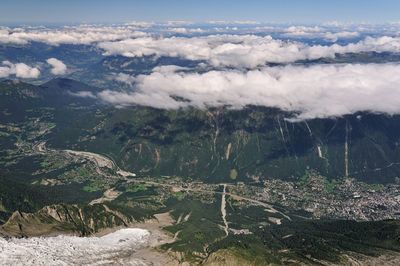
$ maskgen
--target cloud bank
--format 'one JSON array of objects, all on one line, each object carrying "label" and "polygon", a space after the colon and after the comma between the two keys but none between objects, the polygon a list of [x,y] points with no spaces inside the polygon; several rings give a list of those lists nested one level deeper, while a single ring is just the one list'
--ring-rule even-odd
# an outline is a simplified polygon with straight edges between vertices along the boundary
[{"label": "cloud bank", "polygon": [[[248,105],[254,105],[279,108],[288,111],[297,113],[297,119],[305,119],[335,117],[362,111],[380,112],[390,114],[400,114],[400,64],[345,64],[343,65],[315,65],[307,67],[302,66],[265,67],[260,69],[245,71],[231,70],[211,71],[204,73],[195,73],[181,72],[174,68],[158,68],[149,75],[140,75],[134,78],[134,89],[131,93],[106,90],[98,94],[99,98],[105,101],[119,106],[134,105],[141,105],[167,109],[174,109],[191,106],[201,108],[224,106],[228,105],[234,108],[242,108]],[[177,97],[186,100],[180,102]]]},{"label": "cloud bank", "polygon": [[[240,28],[228,26],[219,29],[210,27],[179,22],[171,22],[164,24],[143,24],[138,23],[108,26],[96,25],[85,25],[56,28],[39,27],[35,28],[0,28],[0,43],[24,45],[33,42],[40,42],[52,45],[69,44],[80,45],[80,44],[97,46],[103,50],[105,55],[121,55],[127,57],[139,57],[152,55],[159,56],[181,57],[185,59],[205,61],[213,67],[255,68],[271,63],[280,63],[284,64],[296,62],[300,60],[314,60],[322,58],[333,58],[338,54],[369,52],[383,52],[400,53],[400,25],[373,26],[369,25],[327,27],[323,25],[313,26],[291,25],[293,26],[269,25],[236,24]],[[315,38],[321,40],[327,40],[334,43],[322,45],[298,41],[307,38]],[[355,38],[359,41],[341,43],[335,43],[339,39],[346,39],[351,40]],[[359,33],[375,36],[373,37],[365,37]],[[225,34],[209,35],[213,33],[225,32]],[[180,37],[172,36],[175,34],[184,34]]]},{"label": "cloud bank", "polygon": [[184,37],[178,37],[160,38],[148,37],[124,40],[113,42],[104,42],[99,44],[100,48],[104,49],[106,55],[121,55],[127,57],[139,57],[152,55],[161,56],[179,57],[191,60],[203,60],[209,62],[212,66],[219,67],[230,67],[253,68],[265,65],[267,63],[290,63],[302,60],[314,60],[322,58],[334,58],[336,54],[356,53],[365,52],[392,52],[396,53],[400,52],[400,37],[389,37],[385,36],[376,38],[368,37],[361,41],[344,45],[335,44],[329,45],[309,45],[299,42],[278,40],[268,36],[263,37],[254,35],[209,35],[211,36],[194,37],[190,38]]},{"label": "cloud bank", "polygon": [[110,41],[147,36],[147,34],[141,31],[136,30],[137,27],[128,25],[111,27],[113,26],[102,26],[80,25],[82,26],[70,27],[64,27],[55,29],[41,28],[28,29],[24,28],[0,28],[0,44],[18,44],[23,45],[32,42],[39,42],[51,45],[69,44],[80,45],[87,45],[104,41]]},{"label": "cloud bank", "polygon": [[[133,105],[144,105],[159,108],[178,108],[192,106],[203,108],[228,105],[234,108],[241,108],[248,105],[275,107],[292,112],[296,112],[298,119],[339,116],[360,111],[381,112],[391,114],[400,114],[400,75],[399,64],[331,64],[306,66],[301,61],[335,58],[338,54],[385,53],[392,55],[400,55],[400,24],[374,25],[363,24],[357,25],[335,23],[314,26],[257,24],[253,22],[212,22],[206,26],[194,23],[176,21],[162,24],[133,22],[128,24],[107,26],[85,25],[56,28],[35,27],[15,28],[0,28],[0,44],[11,45],[23,45],[33,42],[40,42],[52,45],[69,44],[78,45],[90,45],[105,56],[118,55],[131,58],[151,56],[158,57],[166,56],[198,61],[190,64],[192,68],[183,68],[175,66],[161,66],[154,68],[151,74],[132,76],[127,73],[138,73],[130,69],[116,67],[109,71],[126,73],[106,73],[105,79],[118,81],[119,91],[106,90],[98,94],[86,92],[76,93],[78,97],[96,97],[118,106]],[[40,74],[39,68],[20,63],[5,61],[0,65],[0,77],[37,78]],[[67,72],[67,67],[63,62],[55,58],[48,58],[47,63],[51,65],[51,74],[62,75]],[[354,57],[362,63],[365,57],[361,55]],[[121,92],[121,90],[131,87],[133,91]],[[388,60],[386,56],[377,61]],[[222,34],[209,35],[213,32]]]},{"label": "cloud bank", "polygon": [[322,27],[318,26],[311,27],[303,26],[291,26],[283,30],[283,36],[292,37],[297,38],[295,37],[304,38],[313,38],[318,39],[318,38],[334,42],[338,41],[340,39],[350,39],[355,38],[360,36],[360,33],[356,31],[339,31],[333,32]]},{"label": "cloud bank", "polygon": [[29,66],[24,63],[17,63],[15,64],[8,61],[3,61],[1,66],[0,64],[0,78],[6,78],[13,75],[18,78],[29,79],[34,78],[38,78],[40,74],[40,70],[38,68]]},{"label": "cloud bank", "polygon": [[64,75],[67,71],[67,66],[61,61],[55,58],[50,58],[46,61],[50,66],[51,64],[52,70],[51,68],[51,73],[55,75]]}]

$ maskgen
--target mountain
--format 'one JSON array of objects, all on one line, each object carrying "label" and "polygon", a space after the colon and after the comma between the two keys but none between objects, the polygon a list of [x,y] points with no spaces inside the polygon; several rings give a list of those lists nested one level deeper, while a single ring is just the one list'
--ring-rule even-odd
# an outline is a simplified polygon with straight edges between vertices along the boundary
[{"label": "mountain", "polygon": [[226,108],[199,110],[191,108],[176,110],[163,110],[137,106],[119,109],[100,103],[97,99],[77,97],[73,94],[84,91],[95,95],[100,89],[67,79],[56,79],[39,86],[35,86],[19,82],[4,81],[1,86],[3,112],[0,118],[11,121],[38,115],[38,107],[56,108],[46,120],[57,125],[50,134],[48,144],[55,148],[77,148],[109,155],[122,167],[142,175],[163,176],[179,176],[204,179],[208,182],[216,182],[232,180],[248,182],[260,178],[278,178],[292,180],[298,179],[311,169],[331,179],[338,179],[349,177],[372,183],[396,183],[400,174],[400,116],[390,116],[382,114],[360,113],[338,118],[316,119],[291,123],[285,118],[290,118],[293,114],[270,108],[250,106],[242,110],[233,110]]},{"label": "mountain", "polygon": [[400,117],[380,114],[360,113],[339,118],[319,119],[297,122],[290,122],[286,119],[292,115],[278,110],[260,107],[250,106],[242,110],[231,110],[227,108],[204,110],[187,109],[177,110],[162,110],[143,107],[135,107],[120,109],[105,106],[94,120],[101,122],[101,127],[86,128],[86,134],[78,133],[88,141],[76,143],[71,139],[61,139],[57,132],[67,130],[62,127],[52,133],[49,144],[59,148],[63,147],[67,141],[84,150],[89,150],[109,155],[122,166],[136,173],[147,175],[157,175],[182,176],[205,179],[209,182],[216,182],[233,179],[248,182],[258,177],[267,178],[297,179],[302,176],[309,170],[315,170],[328,178],[339,179],[346,177],[353,177],[363,181],[375,183],[385,183],[396,182],[400,172],[400,155],[398,146],[400,134]]},{"label": "mountain", "polygon": [[93,99],[80,97],[76,97],[75,93],[79,91],[85,91],[93,94],[100,90],[85,84],[68,79],[58,78],[50,81],[39,86],[33,85],[17,80],[4,80],[0,82],[0,103],[4,111],[0,115],[2,119],[12,120],[17,118],[22,119],[27,112],[34,112],[37,110],[31,110],[32,108],[47,107],[57,108],[58,107],[64,107],[70,104],[77,104],[83,106],[94,103]]},{"label": "mountain", "polygon": [[[133,225],[138,222],[154,218],[161,213],[169,216],[174,222],[163,229],[176,237],[173,242],[163,244],[160,248],[185,261],[214,265],[224,261],[240,261],[248,265],[279,264],[344,264],[352,262],[381,261],[395,263],[400,249],[398,238],[399,197],[400,155],[399,151],[400,117],[369,113],[358,113],[342,117],[290,122],[295,114],[271,108],[252,106],[239,110],[228,108],[163,110],[140,106],[118,108],[104,103],[94,96],[102,90],[71,79],[59,78],[40,85],[7,80],[0,82],[0,212],[0,236],[31,236],[67,233],[90,235],[108,228]],[[78,97],[81,91],[93,97]]]}]

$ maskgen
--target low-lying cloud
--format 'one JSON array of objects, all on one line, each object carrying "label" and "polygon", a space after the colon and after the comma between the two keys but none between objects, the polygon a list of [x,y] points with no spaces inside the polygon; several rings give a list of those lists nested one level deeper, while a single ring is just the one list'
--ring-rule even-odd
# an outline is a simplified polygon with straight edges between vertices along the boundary
[{"label": "low-lying cloud", "polygon": [[[33,42],[40,42],[52,45],[68,44],[97,46],[103,50],[105,55],[121,55],[126,57],[161,56],[179,57],[184,59],[205,61],[214,67],[254,68],[264,66],[269,63],[291,63],[301,60],[314,60],[322,58],[333,58],[338,54],[369,52],[383,52],[400,53],[400,38],[398,34],[400,27],[396,25],[388,25],[371,28],[367,25],[335,27],[317,26],[294,26],[284,27],[276,25],[256,25],[250,24],[244,28],[240,27],[223,27],[221,32],[205,26],[190,26],[186,23],[175,22],[164,24],[150,24],[141,28],[140,23],[108,26],[85,25],[55,28],[47,28],[43,27],[35,28],[0,28],[0,43],[24,45]],[[334,42],[324,45],[298,41],[305,38],[313,38]],[[343,44],[335,43],[339,39],[358,40],[362,37],[360,41],[347,42]],[[182,34],[186,37],[170,36],[175,34]],[[375,37],[363,37],[370,34]],[[208,35],[214,31],[214,35]],[[215,34],[223,32],[226,34]]]},{"label": "low-lying cloud", "polygon": [[51,71],[52,74],[57,75],[64,75],[67,71],[67,66],[61,61],[55,58],[48,58],[46,62],[52,67],[50,71]]},{"label": "low-lying cloud", "polygon": [[335,44],[329,45],[308,45],[302,42],[286,41],[275,39],[270,36],[263,37],[254,35],[210,35],[212,36],[193,37],[189,38],[185,37],[178,37],[160,38],[148,37],[124,40],[113,42],[104,42],[99,44],[100,48],[104,49],[106,55],[121,55],[127,57],[139,57],[152,55],[161,56],[179,57],[191,60],[203,60],[216,67],[230,67],[253,68],[263,66],[268,63],[290,63],[302,60],[314,60],[322,58],[334,58],[336,54],[356,53],[365,52],[400,52],[400,37],[389,37],[385,36],[376,38],[368,37],[361,41],[344,45]]},{"label": "low-lying cloud", "polygon": [[296,119],[305,119],[335,117],[362,111],[367,111],[394,114],[400,114],[400,64],[345,64],[343,65],[315,65],[307,67],[302,66],[265,67],[260,69],[247,71],[230,70],[212,71],[204,73],[196,73],[180,72],[175,68],[159,68],[149,75],[140,75],[134,78],[134,87],[132,92],[119,92],[107,90],[97,94],[100,99],[118,106],[139,105],[165,109],[174,109],[191,106],[198,108],[229,106],[233,108],[242,108],[249,105],[253,105],[279,108],[283,110],[296,113]]},{"label": "low-lying cloud", "polygon": [[350,39],[355,38],[360,36],[360,33],[356,31],[339,31],[333,32],[319,26],[310,27],[304,26],[291,26],[283,30],[283,36],[291,37],[296,38],[309,38],[322,39],[334,42],[338,41],[340,39]]},{"label": "low-lying cloud", "polygon": [[[295,113],[298,119],[306,119],[341,116],[361,111],[368,111],[392,114],[400,114],[400,64],[350,64],[302,65],[299,61],[326,58],[334,58],[339,54],[381,52],[400,54],[400,37],[398,33],[400,28],[397,24],[381,26],[361,25],[342,25],[338,24],[313,26],[279,26],[248,23],[220,24],[215,22],[220,28],[212,28],[180,21],[160,25],[155,23],[146,24],[134,23],[122,25],[104,26],[83,25],[79,26],[55,28],[34,27],[16,28],[0,28],[0,44],[23,45],[33,42],[40,42],[52,45],[66,44],[83,45],[92,45],[94,49],[102,51],[105,56],[116,55],[127,57],[166,56],[198,61],[197,67],[185,68],[174,66],[161,66],[154,68],[151,74],[132,76],[128,74],[107,74],[106,76],[124,84],[123,88],[133,87],[131,91],[126,92],[106,90],[98,94],[87,92],[77,92],[75,96],[97,98],[118,106],[141,105],[158,108],[173,109],[191,106],[201,108],[224,106],[235,108],[242,108],[248,105],[255,105],[278,108]],[[14,76],[18,78],[37,78],[40,74],[40,67],[4,61],[0,65],[0,78]],[[67,66],[61,61],[55,58],[49,58],[47,62],[53,75],[65,75],[68,71]],[[282,66],[269,67],[268,64],[282,64]],[[344,42],[335,43],[339,39],[348,39]],[[225,33],[210,35],[210,32]],[[116,68],[111,71],[122,71]]]},{"label": "low-lying cloud", "polygon": [[12,29],[8,28],[0,28],[0,43],[7,44],[18,44],[23,45],[32,42],[39,42],[51,45],[69,44],[80,45],[87,45],[99,42],[108,41],[112,41],[146,36],[147,34],[141,31],[136,30],[136,27],[127,25],[115,27],[109,26],[102,26],[80,25],[82,26],[70,27],[64,27],[55,29],[43,28],[25,29],[27,28],[16,28]]},{"label": "low-lying cloud", "polygon": [[3,61],[1,66],[0,64],[0,78],[6,78],[12,76],[14,76],[18,78],[29,79],[34,78],[38,78],[40,74],[40,72],[39,68],[35,67],[28,66],[27,64],[23,63],[12,63],[9,61]]}]

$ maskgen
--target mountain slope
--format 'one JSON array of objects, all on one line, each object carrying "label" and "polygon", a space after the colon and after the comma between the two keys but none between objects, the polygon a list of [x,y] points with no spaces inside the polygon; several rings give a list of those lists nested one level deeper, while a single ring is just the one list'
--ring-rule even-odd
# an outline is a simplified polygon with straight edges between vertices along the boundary
[{"label": "mountain slope", "polygon": [[[398,146],[400,135],[400,117],[375,114],[357,114],[335,119],[318,119],[293,123],[284,119],[291,115],[271,108],[249,107],[243,110],[216,109],[212,110],[197,110],[191,109],[171,111],[139,107],[122,109],[109,108],[103,111],[102,125],[89,133],[84,142],[74,144],[81,148],[109,154],[123,167],[144,175],[172,175],[205,179],[214,182],[231,179],[245,181],[261,178],[299,178],[309,170],[313,169],[330,178],[354,177],[364,181],[381,183],[394,182],[400,173],[400,151]],[[53,144],[62,145],[55,132]]]},{"label": "mountain slope", "polygon": [[226,108],[199,110],[193,108],[177,110],[162,110],[139,106],[120,109],[102,104],[97,99],[77,97],[71,94],[83,91],[95,94],[100,89],[67,79],[57,79],[40,86],[35,86],[23,83],[3,82],[0,90],[3,109],[0,118],[3,122],[19,122],[29,119],[39,118],[55,125],[47,140],[49,145],[59,149],[72,148],[106,154],[115,159],[120,166],[142,175],[161,176],[165,175],[198,178],[212,182],[232,180],[247,182],[264,178],[298,179],[311,170],[315,170],[321,174],[330,178],[354,177],[363,181],[379,183],[397,182],[400,175],[400,116],[389,116],[381,114],[360,113],[339,118],[310,120],[298,122],[290,122],[286,120],[291,114],[275,109],[250,106],[242,110],[231,110]]}]

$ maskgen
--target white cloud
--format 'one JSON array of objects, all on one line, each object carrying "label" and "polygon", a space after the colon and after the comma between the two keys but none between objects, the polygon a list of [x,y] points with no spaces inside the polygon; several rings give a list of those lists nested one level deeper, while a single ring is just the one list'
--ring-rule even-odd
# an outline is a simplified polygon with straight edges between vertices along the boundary
[{"label": "white cloud", "polygon": [[208,61],[215,66],[254,67],[265,64],[267,62],[291,62],[303,58],[299,52],[298,44],[275,40],[270,37],[260,37],[252,35],[246,35],[242,36],[236,35],[215,35],[210,36],[187,38],[182,37],[156,38],[149,37],[124,40],[117,42],[108,42],[100,43],[99,47],[105,50],[105,55],[119,54],[128,57],[138,57],[150,55],[180,57],[192,60],[204,60]]},{"label": "white cloud", "polygon": [[[295,62],[299,60],[313,60],[321,58],[334,58],[336,54],[367,52],[400,52],[400,37],[391,37],[385,36],[376,38],[368,37],[361,41],[344,45],[332,44],[334,45],[309,45],[299,42],[278,40],[268,36],[262,37],[254,35],[213,35],[209,36],[195,37],[190,38],[184,37],[180,37],[158,38],[150,37],[130,39],[114,42],[104,42],[99,44],[99,47],[105,50],[105,55],[113,55],[117,54],[129,57],[140,57],[150,55],[180,57],[191,60],[204,60],[217,67],[225,66],[232,67],[253,68],[264,65],[267,63],[288,63]],[[338,38],[338,35],[330,35],[329,38]],[[341,33],[343,36],[350,33]]]},{"label": "white cloud", "polygon": [[325,28],[318,26],[311,27],[303,26],[291,26],[283,30],[282,36],[292,37],[311,38],[316,38],[323,39],[335,42],[339,39],[349,39],[358,37],[361,35],[355,31],[338,31],[332,32]]},{"label": "white cloud", "polygon": [[118,73],[117,75],[113,75],[112,78],[112,79],[117,81],[128,85],[132,85],[134,83],[135,79],[133,76],[123,73]]},{"label": "white cloud", "polygon": [[[347,64],[341,65],[286,66],[282,67],[265,67],[261,69],[243,72],[235,70],[212,71],[204,73],[194,73],[180,72],[173,68],[169,70],[165,68],[147,75],[140,75],[135,78],[135,86],[133,91],[129,93],[105,90],[97,96],[105,101],[119,106],[132,105],[143,105],[157,108],[176,109],[182,107],[192,106],[200,108],[229,105],[235,108],[242,108],[248,105],[255,105],[279,108],[283,110],[297,112],[297,119],[305,119],[341,116],[361,111],[368,111],[395,114],[400,114],[400,64]],[[170,96],[178,96],[189,101],[180,101]]]},{"label": "white cloud", "polygon": [[217,25],[257,25],[261,24],[260,22],[249,20],[242,20],[232,21],[216,20],[212,20],[207,22],[208,24]]},{"label": "white cloud", "polygon": [[[108,26],[84,25],[51,29],[47,28],[0,28],[0,43],[10,44],[25,44],[31,42],[43,42],[51,45],[68,44],[77,44],[98,45],[106,55],[121,55],[129,57],[139,57],[148,55],[181,57],[192,60],[203,60],[216,67],[226,67],[254,68],[270,63],[290,63],[299,60],[312,60],[322,58],[334,58],[335,54],[367,52],[400,52],[400,37],[393,34],[398,27],[394,25],[388,25],[379,27],[370,25],[348,26],[336,29],[323,26],[292,26],[283,28],[278,26],[272,27],[249,26],[245,28],[229,27],[221,29],[207,29],[207,32],[214,31],[229,32],[229,34],[187,37],[162,37],[162,32],[193,34],[203,33],[205,29],[188,27],[188,23],[179,21],[165,24],[159,29],[157,25],[148,29],[149,33],[138,31],[142,25],[131,24]],[[348,39],[359,37],[361,32],[372,30],[376,32],[378,28],[391,33],[392,36],[368,37],[361,41],[344,45],[311,45],[297,41],[285,41],[267,36],[261,36],[253,34],[241,35],[235,35],[231,32],[259,32],[266,31],[277,36],[288,37],[320,38],[334,42],[340,39]]]},{"label": "white cloud", "polygon": [[293,34],[295,36],[299,36],[308,35],[314,33],[319,33],[324,31],[324,29],[323,29],[318,26],[311,27],[303,26],[291,26],[286,29],[285,28],[285,32],[289,34]]},{"label": "white cloud", "polygon": [[180,20],[170,20],[172,21],[168,21],[164,23],[161,23],[161,25],[166,26],[185,26],[192,25],[193,23],[192,21]]},{"label": "white cloud", "polygon": [[167,31],[171,32],[184,34],[193,33],[202,33],[206,31],[200,28],[195,28],[179,27],[174,27],[172,28],[168,28]]},{"label": "white cloud", "polygon": [[155,22],[143,21],[132,21],[127,23],[126,23],[123,25],[129,26],[133,26],[138,28],[142,28],[144,29],[149,28],[155,25],[156,24]]},{"label": "white cloud", "polygon": [[13,75],[18,78],[22,78],[26,79],[33,78],[38,78],[40,74],[40,70],[39,69],[35,67],[31,67],[23,63],[17,63],[15,64],[8,61],[3,61],[1,66],[0,67],[0,78],[5,78]]},{"label": "white cloud", "polygon": [[52,45],[67,44],[90,44],[105,41],[111,41],[137,37],[141,37],[146,36],[146,33],[136,30],[137,26],[131,26],[127,25],[121,26],[103,26],[81,25],[82,26],[70,27],[66,27],[54,29],[42,28],[14,28],[16,29],[4,28],[0,29],[0,43],[10,44],[26,44],[30,42],[40,42]]},{"label": "white cloud", "polygon": [[96,96],[93,92],[89,91],[81,91],[77,92],[69,92],[70,95],[83,98],[90,98],[94,99],[98,98]]},{"label": "white cloud", "polygon": [[4,78],[9,76],[11,75],[10,72],[10,68],[6,66],[0,66],[0,78]]},{"label": "white cloud", "polygon": [[358,37],[361,35],[357,32],[351,31],[343,31],[339,32],[333,32],[335,33],[330,32],[324,33],[321,37],[327,40],[329,40],[333,42],[335,42],[339,39],[349,39]]},{"label": "white cloud", "polygon": [[46,62],[52,66],[51,73],[55,75],[64,75],[67,71],[67,66],[61,61],[55,58],[48,58]]},{"label": "white cloud", "polygon": [[[134,85],[136,78],[135,76],[124,73],[120,73],[116,74],[115,73],[110,76],[110,80],[114,80],[127,85],[130,86]],[[153,67],[153,72],[166,73],[180,71],[189,70],[189,68],[182,67],[174,65],[165,65],[163,66],[158,66],[154,68]],[[85,94],[80,96],[85,97]]]}]

